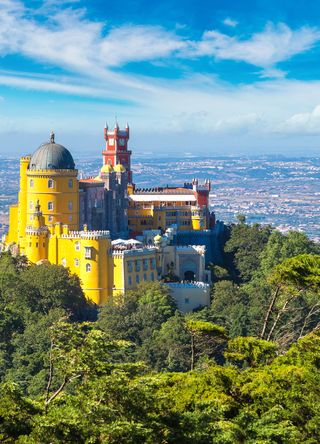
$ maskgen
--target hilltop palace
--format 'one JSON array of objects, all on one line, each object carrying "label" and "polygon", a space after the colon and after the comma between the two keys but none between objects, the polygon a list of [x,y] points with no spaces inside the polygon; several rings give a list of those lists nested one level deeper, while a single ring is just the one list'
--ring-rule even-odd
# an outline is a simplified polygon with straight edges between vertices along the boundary
[{"label": "hilltop palace", "polygon": [[93,178],[80,179],[71,153],[63,146],[55,142],[55,137],[52,132],[49,142],[41,145],[31,156],[25,156],[20,159],[20,186],[17,204],[10,207],[9,231],[3,240],[4,247],[16,254],[23,254],[34,264],[48,263],[63,265],[79,276],[85,295],[97,304],[103,304],[128,290],[133,289],[141,282],[165,279],[180,309],[186,312],[209,303],[210,272],[204,266],[212,259],[210,255],[216,241],[217,224],[209,210],[210,181],[199,184],[197,179],[180,187],[137,188],[132,180],[131,161],[131,152],[128,148],[129,126],[121,131],[117,123],[112,131],[105,127],[104,134],[106,145],[102,152],[103,164],[99,174]]}]

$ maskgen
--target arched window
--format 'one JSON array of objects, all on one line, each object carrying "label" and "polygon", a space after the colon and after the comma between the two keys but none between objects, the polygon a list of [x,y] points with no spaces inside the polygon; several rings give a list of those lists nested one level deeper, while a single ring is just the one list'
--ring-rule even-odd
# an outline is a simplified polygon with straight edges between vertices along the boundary
[{"label": "arched window", "polygon": [[67,262],[65,258],[64,257],[61,261],[61,265],[65,267],[67,266]]},{"label": "arched window", "polygon": [[77,268],[79,265],[79,260],[80,259],[76,258],[74,260],[74,264]]},{"label": "arched window", "polygon": [[75,249],[76,251],[80,251],[80,242],[77,241],[75,244]]},{"label": "arched window", "polygon": [[32,188],[34,186],[34,182],[33,179],[30,179],[30,187]]},{"label": "arched window", "polygon": [[86,272],[91,272],[91,264],[87,263],[86,266]]},{"label": "arched window", "polygon": [[73,180],[71,179],[69,179],[68,184],[69,188],[73,188]]},{"label": "arched window", "polygon": [[51,179],[49,179],[48,182],[48,188],[54,188],[54,181]]},{"label": "arched window", "polygon": [[34,202],[30,201],[29,206],[30,210],[33,210],[33,203]]},{"label": "arched window", "polygon": [[68,203],[68,209],[71,211],[73,208],[73,203],[74,202],[70,201]]}]

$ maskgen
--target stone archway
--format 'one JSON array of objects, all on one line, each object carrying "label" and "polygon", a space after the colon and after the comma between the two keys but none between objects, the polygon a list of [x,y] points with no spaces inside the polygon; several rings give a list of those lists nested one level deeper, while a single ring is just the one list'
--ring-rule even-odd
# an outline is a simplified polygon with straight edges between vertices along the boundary
[{"label": "stone archway", "polygon": [[198,265],[196,261],[192,260],[189,259],[191,258],[184,259],[186,258],[180,258],[180,274],[181,278],[187,281],[192,281],[197,280],[198,272]]},{"label": "stone archway", "polygon": [[188,270],[184,272],[184,280],[189,281],[194,281],[195,279],[195,272],[191,270]]}]

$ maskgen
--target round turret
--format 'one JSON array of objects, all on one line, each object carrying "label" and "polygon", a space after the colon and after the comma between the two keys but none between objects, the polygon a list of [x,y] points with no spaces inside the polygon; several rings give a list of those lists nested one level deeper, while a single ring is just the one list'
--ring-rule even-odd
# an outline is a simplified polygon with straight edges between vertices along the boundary
[{"label": "round turret", "polygon": [[51,133],[50,142],[42,144],[34,153],[31,158],[29,166],[29,170],[65,170],[63,169],[71,170],[75,169],[75,164],[72,156],[68,149],[63,146],[59,144],[55,143],[54,137],[54,133]]},{"label": "round turret", "polygon": [[101,173],[105,173],[104,174],[113,172],[114,170],[112,166],[113,165],[108,164],[104,164],[106,165],[103,165],[100,171]]},{"label": "round turret", "polygon": [[126,172],[126,171],[125,167],[121,164],[117,164],[114,168],[114,171],[117,172]]},{"label": "round turret", "polygon": [[159,234],[155,236],[154,239],[154,243],[155,245],[159,245],[162,241],[162,236]]}]

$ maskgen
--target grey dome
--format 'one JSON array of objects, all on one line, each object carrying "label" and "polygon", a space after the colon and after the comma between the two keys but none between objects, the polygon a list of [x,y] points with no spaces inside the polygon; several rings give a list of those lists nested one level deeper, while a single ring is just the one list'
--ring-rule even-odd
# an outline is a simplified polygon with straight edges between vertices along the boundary
[{"label": "grey dome", "polygon": [[41,145],[34,153],[31,158],[29,166],[29,170],[36,170],[59,169],[75,169],[75,164],[73,158],[70,152],[63,146],[54,142],[54,133],[51,134],[50,142]]}]

